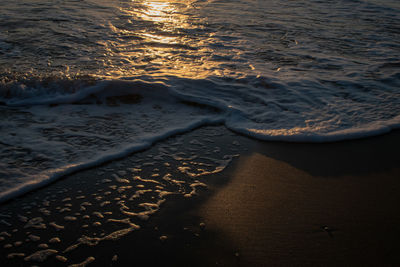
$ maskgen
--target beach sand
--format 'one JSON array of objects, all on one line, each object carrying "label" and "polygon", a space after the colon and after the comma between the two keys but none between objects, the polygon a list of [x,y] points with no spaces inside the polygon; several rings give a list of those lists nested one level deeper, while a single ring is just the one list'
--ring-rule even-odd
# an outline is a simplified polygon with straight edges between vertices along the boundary
[{"label": "beach sand", "polygon": [[226,186],[219,190],[201,207],[199,212],[205,219],[206,224],[211,228],[223,232],[229,243],[234,244],[240,256],[241,265],[246,266],[306,265],[363,266],[370,265],[375,266],[400,265],[399,241],[400,233],[400,217],[398,206],[400,202],[400,160],[398,156],[400,135],[396,132],[388,135],[369,139],[328,144],[298,144],[260,143],[247,155],[240,158],[229,172],[230,179]]},{"label": "beach sand", "polygon": [[[356,265],[389,266],[400,264],[399,242],[400,230],[400,217],[398,206],[400,202],[400,131],[395,131],[386,135],[359,140],[322,144],[301,144],[274,142],[261,142],[237,135],[220,126],[199,128],[190,133],[168,139],[147,150],[118,161],[71,175],[53,184],[0,206],[0,254],[2,266],[63,266],[85,262],[91,266],[259,266]],[[152,190],[138,195],[138,190]],[[190,170],[195,172],[199,176],[190,176]],[[140,218],[137,206],[144,212]],[[145,207],[143,203],[159,203]]]}]

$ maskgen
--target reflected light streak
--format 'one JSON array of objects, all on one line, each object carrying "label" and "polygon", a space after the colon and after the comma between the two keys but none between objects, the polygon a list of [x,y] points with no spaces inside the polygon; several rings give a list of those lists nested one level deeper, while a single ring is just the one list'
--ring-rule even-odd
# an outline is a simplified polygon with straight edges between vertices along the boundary
[{"label": "reflected light streak", "polygon": [[209,47],[209,43],[212,39],[211,34],[193,34],[193,31],[201,29],[204,22],[197,18],[193,18],[193,1],[148,1],[144,0],[121,5],[120,10],[127,15],[119,25],[109,25],[112,30],[120,37],[109,43],[109,50],[112,57],[120,60],[119,64],[114,64],[108,76],[112,78],[141,75],[150,75],[154,77],[171,76],[200,79],[213,75],[219,75],[216,71],[220,63],[211,60],[214,51]]}]

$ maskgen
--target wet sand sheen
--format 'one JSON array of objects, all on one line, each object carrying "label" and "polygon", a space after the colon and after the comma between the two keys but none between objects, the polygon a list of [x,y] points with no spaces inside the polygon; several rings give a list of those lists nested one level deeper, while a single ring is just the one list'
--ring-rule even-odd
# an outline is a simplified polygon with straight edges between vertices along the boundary
[{"label": "wet sand sheen", "polygon": [[400,132],[396,131],[388,135],[363,140],[326,144],[299,144],[258,142],[228,131],[223,126],[201,128],[193,132],[158,143],[150,149],[100,167],[77,173],[52,185],[0,206],[0,251],[5,266],[41,264],[40,266],[67,266],[73,264],[96,266],[103,264],[118,266],[142,265],[153,266],[237,266],[370,264],[375,265],[395,264],[400,262],[397,255],[400,217],[397,213],[400,171],[397,153],[400,148]]},{"label": "wet sand sheen", "polygon": [[[183,203],[198,196],[207,189],[207,177],[223,171],[237,155],[239,142],[229,138],[221,149],[218,144],[227,136],[234,138],[234,134],[221,127],[207,127],[185,135],[176,136],[157,144],[150,149],[102,166],[73,174],[47,187],[0,206],[0,241],[2,257],[8,259],[5,264],[11,266],[18,264],[31,264],[38,262],[47,266],[68,264],[81,264],[86,265],[92,262],[107,262],[122,265],[138,261],[130,257],[130,252],[125,253],[126,258],[118,256],[125,247],[132,248],[132,244],[125,244],[123,240],[141,246],[145,243],[149,244],[155,241],[159,244],[168,240],[169,236],[162,232],[155,231],[164,220],[160,221],[149,230],[150,221],[159,211],[161,207],[177,198]],[[142,230],[141,238],[133,233]],[[147,263],[149,259],[143,257],[140,262]],[[165,220],[172,220],[167,212]],[[110,245],[114,248],[112,254],[109,250]],[[151,261],[152,255],[148,255]]]}]

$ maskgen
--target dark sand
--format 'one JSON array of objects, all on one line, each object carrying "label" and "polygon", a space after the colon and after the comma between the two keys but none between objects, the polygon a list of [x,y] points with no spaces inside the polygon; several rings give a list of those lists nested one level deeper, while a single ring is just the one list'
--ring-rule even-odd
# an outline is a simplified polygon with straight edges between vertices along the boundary
[{"label": "dark sand", "polygon": [[[90,256],[96,259],[88,266],[286,266],[328,265],[339,266],[394,266],[400,264],[400,215],[398,207],[400,203],[400,132],[396,131],[386,135],[367,139],[326,144],[299,144],[256,141],[230,133],[221,127],[210,127],[223,134],[219,136],[209,136],[207,130],[200,129],[182,136],[179,151],[198,153],[189,144],[192,140],[211,139],[207,146],[221,146],[221,152],[210,153],[215,159],[226,154],[241,154],[222,172],[199,177],[209,188],[198,188],[198,194],[188,198],[181,194],[168,195],[158,211],[145,222],[131,217],[131,222],[142,227],[114,240],[105,240],[94,246],[81,245],[71,252],[62,252],[66,247],[76,243],[77,238],[83,235],[100,237],[121,228],[120,224],[108,223],[107,218],[123,219],[116,204],[119,197],[131,189],[106,195],[109,184],[99,182],[99,167],[75,174],[47,187],[0,206],[1,218],[13,226],[1,225],[0,232],[4,231],[11,235],[0,242],[1,266],[62,266],[82,262]],[[54,221],[65,226],[65,230],[57,231],[47,225],[46,229],[26,229],[16,216],[27,210],[30,218],[40,216],[48,222]],[[43,262],[24,261],[23,258],[6,259],[10,253],[25,252],[25,257],[36,251],[38,243],[48,243],[49,248],[59,251]],[[136,165],[138,159],[146,159],[157,154],[158,144],[151,149],[104,166],[114,171]],[[182,162],[160,159],[152,167],[164,172],[163,165],[166,161],[172,165],[164,170],[183,179],[182,175],[174,169]],[[25,240],[28,231],[42,238],[39,242],[30,241],[18,246],[14,245],[16,240]],[[50,200],[51,214],[46,216],[37,210],[44,207],[40,202],[47,196]],[[95,204],[84,211],[78,210],[83,200]],[[82,229],[82,216],[86,213],[90,215],[87,228]],[[47,240],[58,235],[63,242],[50,245]],[[57,212],[68,202],[71,214]],[[101,207],[94,203],[109,199],[111,204]],[[93,215],[93,210],[102,212],[106,218],[100,219]],[[54,255],[63,255],[69,260],[65,263],[56,259]],[[64,221],[66,215],[77,216],[77,221]],[[144,168],[142,177],[150,175],[154,170]],[[101,226],[92,226],[95,221],[102,222]],[[150,195],[143,200],[150,201],[155,197]],[[200,146],[201,153],[207,150],[205,146]],[[26,203],[36,203],[30,209]],[[5,244],[13,244],[12,248],[5,248]],[[132,179],[128,185],[137,186]],[[118,255],[118,260],[112,261],[114,255]],[[72,199],[62,202],[67,196]],[[60,197],[56,195],[65,190]],[[101,195],[102,199],[96,200]]]},{"label": "dark sand", "polygon": [[327,144],[304,144],[258,143],[247,156],[242,156],[225,175],[231,176],[229,182],[206,202],[199,210],[209,228],[218,230],[239,252],[242,266],[310,265],[359,266],[371,265],[375,266],[400,265],[400,215],[399,211],[400,197],[400,135],[398,131],[384,136],[362,140]]}]

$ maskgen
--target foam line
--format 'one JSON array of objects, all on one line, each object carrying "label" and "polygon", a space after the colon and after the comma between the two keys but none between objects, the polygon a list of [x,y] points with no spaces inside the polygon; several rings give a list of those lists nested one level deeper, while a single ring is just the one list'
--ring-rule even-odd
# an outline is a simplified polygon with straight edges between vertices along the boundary
[{"label": "foam line", "polygon": [[213,125],[222,123],[224,119],[220,116],[208,117],[191,123],[185,127],[168,129],[159,135],[146,138],[143,142],[137,143],[118,151],[112,151],[99,157],[83,162],[66,166],[39,174],[39,180],[31,181],[22,184],[0,193],[0,203],[22,195],[29,192],[47,185],[65,176],[75,172],[101,165],[107,162],[125,157],[135,152],[147,149],[153,145],[154,143],[172,136],[175,135],[191,131],[196,128],[207,125]]},{"label": "foam line", "polygon": [[266,141],[300,142],[315,143],[321,143],[336,142],[340,141],[358,139],[376,136],[388,133],[393,130],[400,128],[400,115],[389,120],[383,121],[378,121],[357,127],[319,134],[320,133],[307,132],[307,129],[277,129],[273,130],[263,129],[256,129],[244,126],[242,122],[229,120],[225,124],[226,127],[233,131],[259,140]]}]

